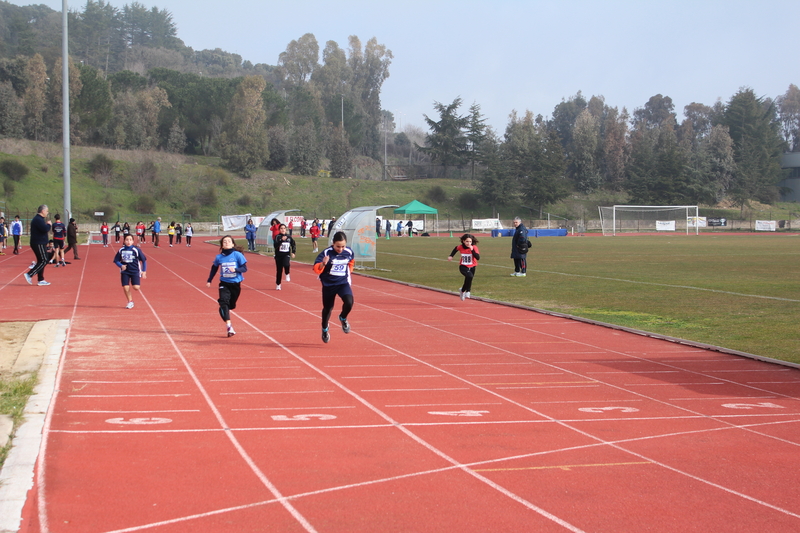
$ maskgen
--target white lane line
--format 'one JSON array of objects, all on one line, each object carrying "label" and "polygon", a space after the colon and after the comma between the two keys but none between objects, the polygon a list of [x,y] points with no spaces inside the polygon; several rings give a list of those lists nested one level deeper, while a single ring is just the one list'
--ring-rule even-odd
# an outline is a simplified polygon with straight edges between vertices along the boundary
[{"label": "white lane line", "polygon": [[362,389],[361,392],[416,392],[439,391],[446,391],[467,390],[471,389],[466,387],[464,388],[432,388],[410,389]]},{"label": "white lane line", "polygon": [[261,395],[259,394],[268,395],[297,394],[311,394],[330,393],[337,392],[332,390],[318,390],[314,391],[276,391],[268,392],[264,391],[246,392],[242,392],[220,393],[220,395]]},{"label": "white lane line", "polygon": [[324,365],[324,368],[354,368],[377,367],[381,368],[392,367],[417,367],[420,365],[414,364],[392,364],[386,365],[375,364],[371,365]]},{"label": "white lane line", "polygon": [[88,380],[72,380],[71,383],[99,384],[140,384],[163,383],[181,383],[185,380],[149,380],[127,381],[129,380],[121,381],[110,381]]},{"label": "white lane line", "polygon": [[156,398],[161,397],[176,398],[179,396],[191,396],[191,394],[67,394],[71,398]]},{"label": "white lane line", "polygon": [[277,411],[300,410],[317,410],[340,409],[353,409],[357,406],[323,406],[321,407],[276,407],[268,408],[270,407],[258,408],[232,408],[231,411]]},{"label": "white lane line", "polygon": [[167,413],[190,412],[202,412],[198,409],[193,409],[183,410],[173,409],[171,410],[69,410],[66,412],[73,413],[95,413],[112,414],[135,413]]},{"label": "white lane line", "polygon": [[[251,470],[262,483],[306,531],[316,533],[316,530],[296,508],[287,500],[257,465],[231,431],[225,431],[225,434]],[[226,429],[230,427],[201,382],[187,359],[145,294],[140,293],[173,349],[184,365],[199,391],[212,411],[221,428]]]},{"label": "white lane line", "polygon": [[392,379],[415,378],[440,378],[445,376],[439,375],[400,375],[396,376],[344,376],[340,379]]},{"label": "white lane line", "polygon": [[212,379],[208,381],[213,382],[239,382],[262,381],[278,381],[301,380],[319,380],[315,377],[281,377],[279,378],[234,378]]},{"label": "white lane line", "polygon": [[422,404],[406,404],[390,405],[386,405],[383,407],[392,408],[410,408],[423,407],[466,406],[476,406],[499,405],[503,405],[503,402],[496,402],[480,403],[474,402],[472,403],[444,403]]}]

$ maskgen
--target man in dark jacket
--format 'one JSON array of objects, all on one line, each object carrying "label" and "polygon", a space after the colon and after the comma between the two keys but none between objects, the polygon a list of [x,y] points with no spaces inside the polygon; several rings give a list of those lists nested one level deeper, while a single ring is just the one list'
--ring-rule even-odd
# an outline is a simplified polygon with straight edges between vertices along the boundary
[{"label": "man in dark jacket", "polygon": [[37,208],[37,213],[31,221],[30,228],[30,245],[36,257],[36,264],[29,271],[24,274],[27,283],[32,285],[32,278],[35,273],[38,278],[38,285],[43,287],[51,284],[44,280],[44,276],[43,271],[47,264],[47,246],[49,238],[49,233],[51,229],[51,221],[48,219],[49,209],[47,205],[42,205]]},{"label": "man in dark jacket", "polygon": [[73,256],[74,260],[79,260],[77,248],[77,233],[78,229],[74,218],[70,218],[67,227],[67,242],[68,246],[64,250],[64,254],[71,250],[73,251]]},{"label": "man in dark jacket", "polygon": [[510,275],[513,277],[525,277],[527,268],[528,236],[528,231],[519,217],[515,217],[513,223],[515,230],[512,240],[511,257],[514,261],[515,272]]}]

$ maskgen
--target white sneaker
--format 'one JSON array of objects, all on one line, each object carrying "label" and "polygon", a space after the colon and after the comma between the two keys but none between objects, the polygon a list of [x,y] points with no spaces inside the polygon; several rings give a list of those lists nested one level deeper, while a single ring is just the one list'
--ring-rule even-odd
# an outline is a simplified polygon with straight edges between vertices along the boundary
[{"label": "white sneaker", "polygon": [[50,284],[50,283],[44,280],[38,282],[38,286],[49,286]]},{"label": "white sneaker", "polygon": [[466,294],[466,298],[470,299],[471,298],[471,294],[470,291],[467,291]]},{"label": "white sneaker", "polygon": [[285,280],[286,278],[286,282],[290,282],[290,276],[291,275],[287,274]]},{"label": "white sneaker", "polygon": [[231,337],[236,334],[232,326],[228,326],[227,329],[227,337]]},{"label": "white sneaker", "polygon": [[131,301],[127,303],[126,308],[127,309],[132,309],[134,307],[134,303],[135,302]]},{"label": "white sneaker", "polygon": [[281,286],[280,284],[279,284],[277,285],[276,286],[276,290],[280,291],[281,289],[282,291]]},{"label": "white sneaker", "polygon": [[519,272],[515,272],[510,274],[513,277],[517,277],[521,275]]},{"label": "white sneaker", "polygon": [[463,302],[465,300],[466,296],[466,292],[460,289],[460,298]]},{"label": "white sneaker", "polygon": [[526,277],[526,273],[519,273],[518,276],[521,277]]},{"label": "white sneaker", "polygon": [[29,270],[34,268],[36,264],[36,261],[32,261],[32,262],[29,266]]},{"label": "white sneaker", "polygon": [[26,281],[29,285],[32,285],[32,279],[30,275],[27,272],[23,274]]}]

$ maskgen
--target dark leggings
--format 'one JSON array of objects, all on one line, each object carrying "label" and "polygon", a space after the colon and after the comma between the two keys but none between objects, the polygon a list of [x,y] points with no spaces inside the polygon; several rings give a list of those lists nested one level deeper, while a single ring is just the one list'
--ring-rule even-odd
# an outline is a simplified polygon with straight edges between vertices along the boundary
[{"label": "dark leggings", "polygon": [[47,244],[31,245],[37,262],[36,265],[27,273],[32,277],[35,273],[38,277],[38,281],[44,281],[44,276],[43,272],[48,260],[47,248]]},{"label": "dark leggings", "polygon": [[282,275],[284,271],[288,276],[290,273],[290,255],[275,255],[276,271],[276,284],[280,286],[282,279]]},{"label": "dark leggings", "polygon": [[338,293],[343,302],[340,317],[347,318],[353,306],[354,300],[352,293],[349,289],[349,285],[340,287],[336,286],[332,287],[323,287],[323,293],[322,328],[327,330],[329,321],[335,302],[335,298]]},{"label": "dark leggings", "polygon": [[515,272],[524,273],[526,273],[526,266],[527,268],[526,260],[526,256],[524,256],[520,258],[514,258]]},{"label": "dark leggings", "polygon": [[476,267],[467,267],[464,265],[460,265],[459,269],[461,273],[465,279],[463,285],[461,289],[462,292],[467,292],[471,291],[472,282],[476,271]]},{"label": "dark leggings", "polygon": [[219,313],[223,321],[230,321],[230,311],[235,309],[241,291],[241,287],[240,283],[234,283],[220,282],[219,287],[219,296],[218,300],[219,306]]}]

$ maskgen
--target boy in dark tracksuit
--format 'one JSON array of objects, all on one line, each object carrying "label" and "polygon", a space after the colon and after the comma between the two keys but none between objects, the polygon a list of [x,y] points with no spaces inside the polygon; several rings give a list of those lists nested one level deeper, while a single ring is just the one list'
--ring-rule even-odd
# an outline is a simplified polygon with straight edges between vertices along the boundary
[{"label": "boy in dark tracksuit", "polygon": [[287,226],[281,223],[279,227],[279,232],[274,239],[274,243],[276,270],[276,290],[281,290],[281,281],[284,270],[286,274],[286,281],[290,282],[290,259],[295,257],[296,251],[296,244],[293,238],[287,234]]}]

